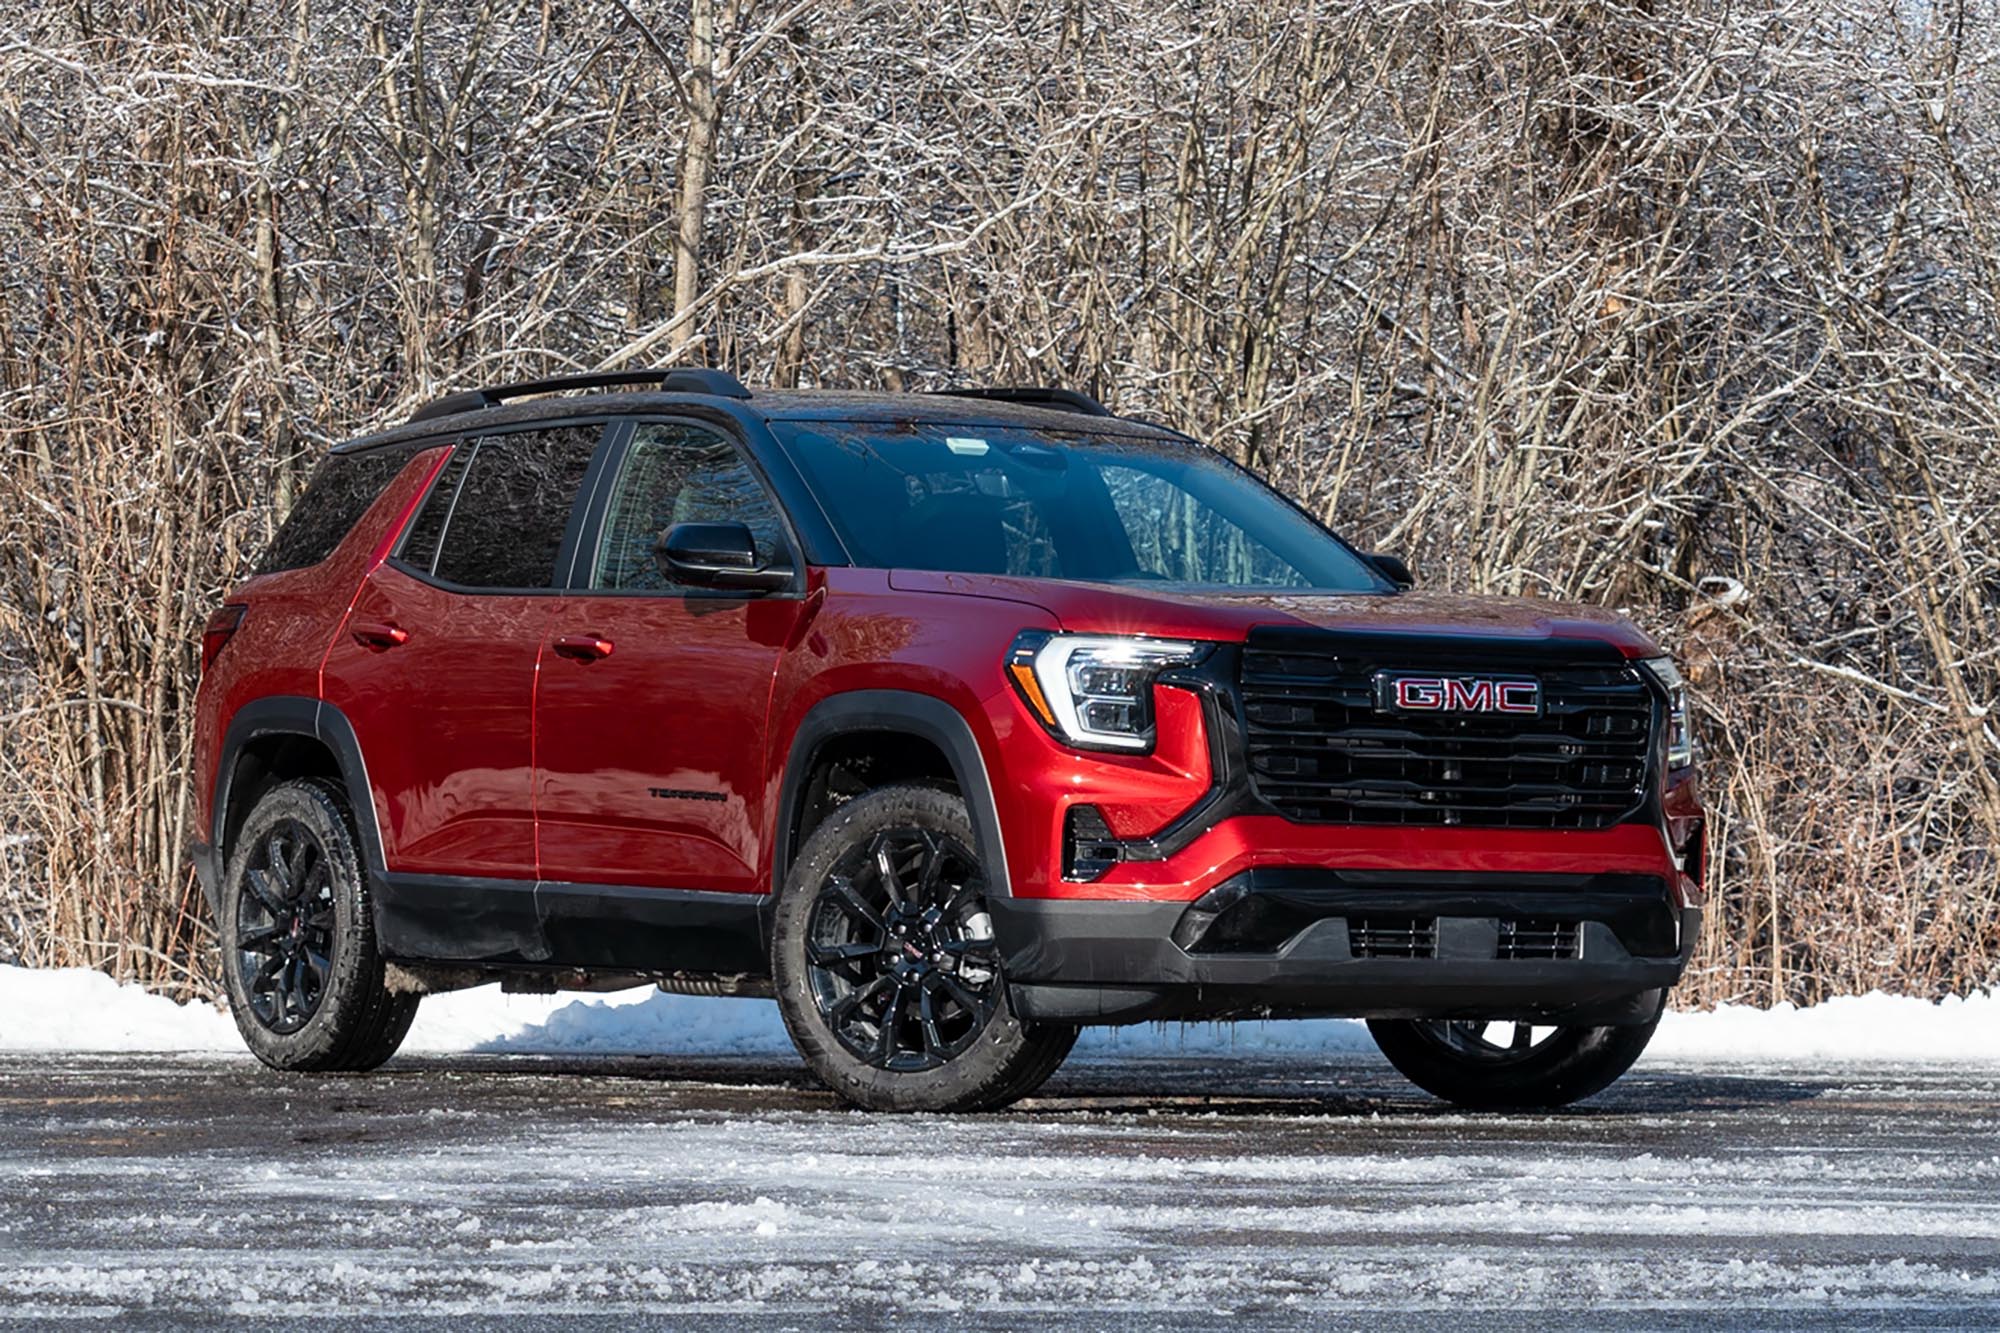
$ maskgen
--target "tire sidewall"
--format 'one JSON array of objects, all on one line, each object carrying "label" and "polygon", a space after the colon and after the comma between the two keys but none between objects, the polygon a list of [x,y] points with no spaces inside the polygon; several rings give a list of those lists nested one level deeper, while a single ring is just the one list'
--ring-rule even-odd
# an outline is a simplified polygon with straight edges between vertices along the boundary
[{"label": "tire sidewall", "polygon": [[890,1110],[966,1110],[990,1108],[1025,1093],[1023,1071],[1048,1061],[1047,1043],[1073,1037],[1073,1032],[1044,1032],[1022,1022],[1012,1011],[1003,974],[995,988],[995,1011],[972,1047],[935,1069],[894,1072],[873,1067],[849,1051],[826,1024],[812,991],[805,947],[818,890],[835,863],[858,842],[890,828],[920,827],[955,839],[968,849],[979,848],[964,801],[953,793],[930,787],[905,786],[878,789],[849,801],[812,832],[786,877],[773,916],[772,963],[774,986],[787,1029],[807,1065],[833,1092],[862,1107]]}]

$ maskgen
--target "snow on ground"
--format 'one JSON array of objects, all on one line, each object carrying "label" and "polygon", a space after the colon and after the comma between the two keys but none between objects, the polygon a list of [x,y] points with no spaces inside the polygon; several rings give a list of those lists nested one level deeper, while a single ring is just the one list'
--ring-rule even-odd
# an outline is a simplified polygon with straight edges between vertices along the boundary
[{"label": "snow on ground", "polygon": [[[503,995],[495,986],[426,999],[405,1049],[413,1053],[492,1052],[611,1054],[786,1054],[790,1044],[773,1002],[666,995],[643,989],[602,996]],[[1987,993],[1938,1003],[1877,993],[1837,999],[1810,1008],[1726,1006],[1713,1012],[1670,1014],[1652,1043],[1648,1058],[1684,1062],[1784,1061],[1903,1062],[1949,1061],[2000,1064],[2000,998]],[[0,965],[0,1052],[242,1052],[242,1043],[229,1016],[201,1003],[184,1005],[86,969],[41,970]],[[1110,1056],[1224,1054],[1232,1051],[1350,1053],[1374,1049],[1363,1024],[1349,1021],[1317,1021],[1152,1026],[1088,1031],[1078,1051]]]},{"label": "snow on ground", "polygon": [[757,1065],[689,1080],[639,1062],[590,1071],[477,1061],[414,1067],[387,1078],[299,1084],[236,1058],[52,1056],[0,1064],[0,1329],[62,1319],[162,1328],[303,1326],[336,1317],[353,1332],[415,1316],[427,1327],[820,1330],[950,1327],[1145,1329],[1361,1328],[1416,1331],[1809,1329],[1993,1330],[2000,1299],[2000,1068],[1642,1069],[1582,1112],[1475,1117],[1438,1107],[1371,1056],[1308,1061],[1253,1051],[1231,1060],[1078,1061],[1057,1076],[1058,1095],[1004,1116],[873,1117],[841,1111],[806,1081]]}]

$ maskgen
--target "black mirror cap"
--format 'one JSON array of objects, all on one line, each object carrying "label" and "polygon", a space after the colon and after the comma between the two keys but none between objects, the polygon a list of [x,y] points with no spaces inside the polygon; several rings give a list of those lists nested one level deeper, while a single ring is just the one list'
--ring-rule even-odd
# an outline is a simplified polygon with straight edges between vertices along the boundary
[{"label": "black mirror cap", "polygon": [[794,579],[790,569],[765,567],[759,563],[753,535],[744,523],[687,522],[674,524],[656,542],[653,554],[666,573],[677,581],[702,587],[758,592],[778,591],[789,587]]},{"label": "black mirror cap", "polygon": [[1415,586],[1415,576],[1406,562],[1396,555],[1377,552],[1368,554],[1364,557],[1376,570],[1389,580],[1400,590]]}]

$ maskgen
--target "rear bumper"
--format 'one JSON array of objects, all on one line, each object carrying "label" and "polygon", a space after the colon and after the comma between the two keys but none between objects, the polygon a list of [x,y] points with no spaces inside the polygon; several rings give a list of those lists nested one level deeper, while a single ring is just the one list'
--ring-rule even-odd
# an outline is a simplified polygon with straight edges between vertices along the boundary
[{"label": "rear bumper", "polygon": [[[1012,899],[989,901],[1017,1009],[1025,1018],[1100,1024],[1249,1015],[1525,1019],[1574,1024],[1640,1022],[1652,1017],[1659,992],[1679,981],[1699,930],[1700,908],[1680,906],[1663,880],[1635,875],[1448,875],[1420,872],[1354,872],[1302,868],[1245,871],[1192,903],[1099,900]],[[1502,934],[1521,922],[1573,925],[1559,956],[1517,956]],[[1376,929],[1384,922],[1418,923],[1424,956],[1381,956]]]}]

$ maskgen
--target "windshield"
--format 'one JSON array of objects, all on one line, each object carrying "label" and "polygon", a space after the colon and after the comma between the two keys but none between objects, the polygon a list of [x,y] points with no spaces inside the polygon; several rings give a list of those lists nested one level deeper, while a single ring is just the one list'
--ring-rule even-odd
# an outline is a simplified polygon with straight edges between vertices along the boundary
[{"label": "windshield", "polygon": [[857,565],[1101,582],[1142,582],[1198,588],[1255,588],[1361,592],[1389,590],[1357,555],[1242,469],[1193,444],[1066,432],[916,423],[773,422],[771,426],[796,460]]}]

